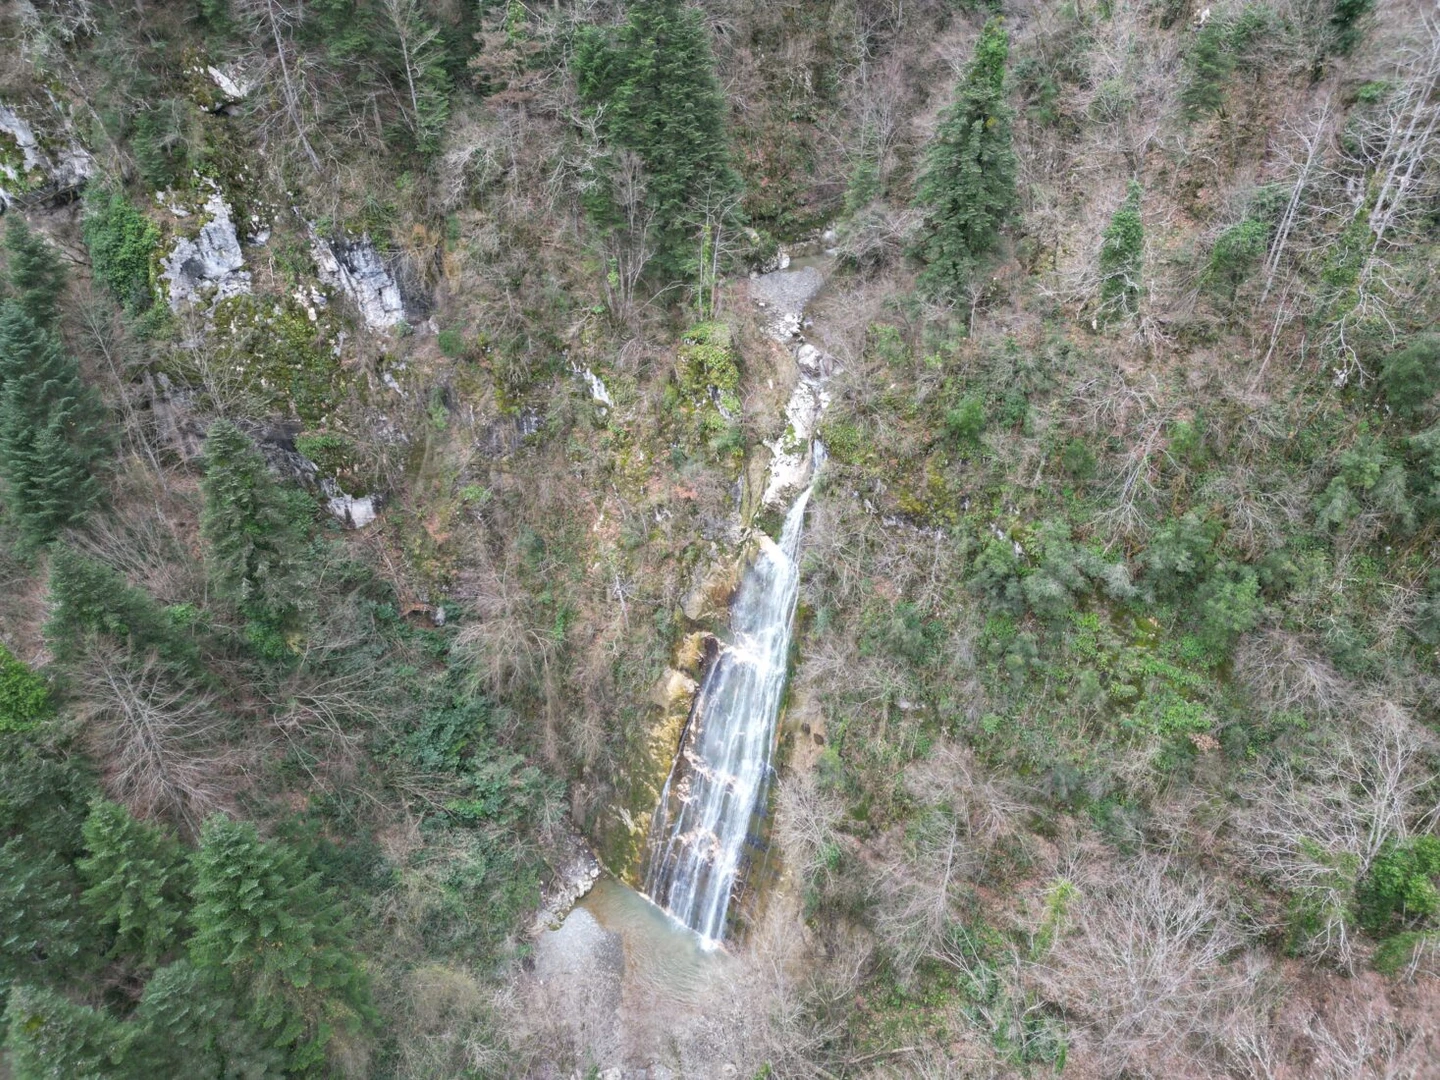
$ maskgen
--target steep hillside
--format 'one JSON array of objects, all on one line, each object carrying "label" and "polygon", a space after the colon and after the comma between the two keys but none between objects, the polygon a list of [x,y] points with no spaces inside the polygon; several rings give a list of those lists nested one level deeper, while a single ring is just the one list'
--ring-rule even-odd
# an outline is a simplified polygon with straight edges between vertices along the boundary
[{"label": "steep hillside", "polygon": [[[1440,1076],[1440,401],[1440,15],[1419,0],[964,2],[960,0],[475,0],[180,0],[125,7],[82,0],[14,0],[0,14],[0,922],[0,977],[10,1075],[40,1077],[1166,1077]],[[731,634],[730,601],[812,478],[774,768],[765,771],[720,955],[695,960],[624,886],[644,885],[655,813],[684,803],[695,695]],[[604,867],[599,894],[565,918]]]}]

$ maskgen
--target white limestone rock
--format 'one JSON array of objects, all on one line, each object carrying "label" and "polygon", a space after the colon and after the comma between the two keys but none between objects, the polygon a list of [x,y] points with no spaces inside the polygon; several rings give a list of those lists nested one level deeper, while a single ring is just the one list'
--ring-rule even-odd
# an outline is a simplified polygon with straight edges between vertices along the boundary
[{"label": "white limestone rock", "polygon": [[344,292],[354,303],[366,325],[373,329],[384,330],[390,329],[405,321],[406,312],[399,286],[367,235],[357,240],[327,240],[317,235],[312,228],[312,252],[322,281]]},{"label": "white limestone rock", "polygon": [[[4,182],[0,187],[0,201],[8,206],[18,192],[43,182],[45,161],[31,125],[10,108],[0,104],[0,176]],[[13,149],[4,144],[8,142],[14,143]]]},{"label": "white limestone rock", "polygon": [[240,66],[235,64],[221,66],[206,65],[205,72],[224,97],[224,104],[237,104],[247,98],[254,89],[257,81],[255,77]]},{"label": "white limestone rock", "polygon": [[174,311],[208,298],[212,305],[224,299],[251,292],[251,274],[244,269],[244,258],[230,207],[218,190],[212,192],[203,206],[204,223],[195,238],[181,237],[163,263],[162,279],[166,282],[170,306]]},{"label": "white limestone rock", "polygon": [[11,107],[0,104],[0,210],[7,208],[21,195],[34,192],[57,194],[78,188],[94,173],[94,162],[90,154],[72,140],[53,157],[42,147],[31,123]]},{"label": "white limestone rock", "polygon": [[375,496],[353,497],[340,491],[326,499],[326,510],[348,529],[362,529],[374,522],[378,516]]}]

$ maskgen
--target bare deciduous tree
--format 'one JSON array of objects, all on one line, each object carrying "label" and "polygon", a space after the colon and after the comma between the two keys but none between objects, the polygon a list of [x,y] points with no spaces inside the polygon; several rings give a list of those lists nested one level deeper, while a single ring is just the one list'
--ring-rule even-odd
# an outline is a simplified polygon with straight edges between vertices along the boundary
[{"label": "bare deciduous tree", "polygon": [[269,40],[273,47],[273,53],[266,56],[266,67],[278,77],[282,109],[294,137],[314,170],[321,171],[321,161],[310,140],[310,125],[303,113],[303,104],[308,92],[304,80],[304,63],[294,39],[294,27],[303,19],[299,6],[290,6],[280,0],[238,0],[234,7],[236,17],[250,27],[253,41]]},{"label": "bare deciduous tree", "polygon": [[1435,739],[1393,702],[1382,700],[1365,706],[1353,731],[1340,730],[1298,764],[1285,759],[1253,784],[1249,793],[1250,807],[1239,819],[1238,853],[1248,864],[1291,897],[1306,914],[1310,930],[1305,946],[1310,954],[1353,972],[1359,959],[1352,891],[1388,840],[1406,837],[1416,828],[1428,828],[1440,814],[1440,805],[1427,805],[1421,799],[1431,783]]},{"label": "bare deciduous tree", "polygon": [[108,793],[140,817],[168,817],[193,834],[205,817],[223,806],[235,777],[244,768],[244,754],[224,741],[228,719],[218,708],[214,698],[170,671],[154,657],[139,660],[117,650],[96,648],[80,667],[78,715],[83,725],[83,737],[95,761],[102,763],[102,780]]},{"label": "bare deciduous tree", "polygon": [[1072,906],[1074,931],[1061,935],[1037,976],[1051,998],[1085,1023],[1079,1046],[1106,1075],[1171,1076],[1188,1074],[1185,1063],[1214,1054],[1212,1019],[1229,1000],[1248,991],[1257,974],[1236,958],[1246,942],[1236,915],[1220,888],[1163,860],[1148,859],[1117,868],[1115,873],[1086,887]]},{"label": "bare deciduous tree", "polygon": [[1353,690],[1325,659],[1309,649],[1299,637],[1280,628],[1271,628],[1244,638],[1237,651],[1235,662],[1236,675],[1271,715],[1284,711],[1294,711],[1330,719],[1353,702]]},{"label": "bare deciduous tree", "polygon": [[1396,334],[1392,313],[1405,298],[1402,275],[1391,260],[1413,237],[1414,227],[1424,220],[1440,177],[1434,161],[1440,136],[1440,18],[1427,12],[1420,17],[1418,38],[1401,50],[1394,87],[1374,114],[1358,113],[1353,123],[1352,138],[1346,140],[1339,176],[1349,200],[1349,231],[1363,222],[1363,238],[1350,240],[1362,249],[1350,253],[1358,262],[1350,295],[1339,299],[1338,311],[1327,327],[1326,343],[1340,364],[1335,373],[1337,385],[1362,372],[1354,338],[1355,331],[1365,323],[1378,324]]}]

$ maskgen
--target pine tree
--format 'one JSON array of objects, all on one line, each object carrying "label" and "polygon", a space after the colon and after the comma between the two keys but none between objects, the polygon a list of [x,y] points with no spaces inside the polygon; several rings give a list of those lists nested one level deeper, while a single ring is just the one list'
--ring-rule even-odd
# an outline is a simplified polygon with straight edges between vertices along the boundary
[{"label": "pine tree", "polygon": [[7,1007],[9,1063],[14,1080],[111,1080],[132,1074],[124,1068],[130,1046],[138,1030],[97,1009],[75,1003],[56,992],[24,984],[11,990]]},{"label": "pine tree", "polygon": [[0,762],[0,990],[12,981],[57,982],[88,969],[95,955],[95,937],[79,900],[81,885],[73,863],[83,851],[81,828],[89,785],[75,769],[25,749]]},{"label": "pine tree", "polygon": [[7,275],[12,292],[19,305],[36,325],[46,329],[53,328],[58,320],[59,302],[65,286],[66,276],[64,267],[44,238],[30,229],[24,219],[16,214],[7,216],[5,247],[7,251]]},{"label": "pine tree", "polygon": [[740,186],[731,166],[725,120],[726,102],[715,73],[708,37],[700,12],[679,0],[635,0],[612,46],[598,29],[583,34],[577,43],[574,68],[582,101],[600,107],[603,134],[613,146],[635,152],[644,164],[647,206],[655,213],[661,249],[658,268],[665,272],[676,272],[692,249],[690,220],[704,201],[716,204]]},{"label": "pine tree", "polygon": [[917,250],[927,265],[920,280],[933,295],[954,299],[968,282],[982,257],[995,249],[1001,227],[1017,207],[1016,162],[1012,147],[1010,116],[1004,92],[1009,40],[1000,17],[986,22],[967,69],[956,90],[955,100],[943,117],[935,137],[928,148],[914,203],[925,213],[926,230]]},{"label": "pine tree", "polygon": [[35,547],[50,541],[65,527],[84,517],[99,498],[99,486],[90,469],[101,451],[100,410],[93,392],[81,382],[75,360],[64,353],[54,336],[37,325],[17,301],[9,301],[0,307],[0,479],[4,480],[6,501],[25,541]]},{"label": "pine tree", "polygon": [[219,421],[210,429],[205,448],[205,473],[200,483],[204,502],[200,524],[207,565],[218,593],[236,603],[257,629],[271,633],[282,628],[295,614],[295,582],[303,536],[261,454],[241,431],[227,421]]},{"label": "pine tree", "polygon": [[240,1002],[224,970],[199,968],[187,960],[179,960],[157,971],[147,983],[136,1017],[143,1031],[130,1053],[138,1075],[152,1077],[183,1077],[187,1080],[260,1080],[285,1075],[285,1054],[268,1044],[265,1033],[241,1015]]},{"label": "pine tree", "polygon": [[143,590],[130,586],[117,571],[64,545],[57,545],[50,555],[49,593],[52,614],[45,626],[45,637],[59,660],[72,662],[81,657],[90,638],[104,638],[125,646],[140,655],[156,652],[162,660],[193,669],[199,667],[199,652],[193,640],[180,631],[162,608]]},{"label": "pine tree", "polygon": [[1220,110],[1224,105],[1227,81],[1234,67],[1234,57],[1228,48],[1229,24],[1222,19],[1208,21],[1196,34],[1193,43],[1185,55],[1186,83],[1180,94],[1183,115],[1187,122],[1194,123]]},{"label": "pine tree", "polygon": [[321,886],[318,874],[308,873],[297,854],[283,843],[261,841],[253,825],[216,817],[206,823],[194,861],[196,877],[192,918],[196,931],[189,945],[191,959],[200,969],[223,969],[250,1004],[248,1018],[273,1035],[273,1044],[288,1051],[290,1070],[303,1071],[322,1063],[326,1044],[336,1025],[357,1029],[372,1018],[367,979],[345,947],[344,926],[335,898]]},{"label": "pine tree", "polygon": [[1101,277],[1101,312],[1106,315],[1118,314],[1128,316],[1137,313],[1142,274],[1144,234],[1140,208],[1142,189],[1137,181],[1131,180],[1128,185],[1126,199],[1116,211],[1104,232],[1099,260]]},{"label": "pine tree", "polygon": [[85,887],[80,903],[92,914],[95,927],[113,937],[111,955],[129,957],[146,967],[153,967],[178,943],[182,928],[190,873],[178,841],[161,830],[134,819],[122,806],[96,799],[82,830],[88,854],[76,863]]}]

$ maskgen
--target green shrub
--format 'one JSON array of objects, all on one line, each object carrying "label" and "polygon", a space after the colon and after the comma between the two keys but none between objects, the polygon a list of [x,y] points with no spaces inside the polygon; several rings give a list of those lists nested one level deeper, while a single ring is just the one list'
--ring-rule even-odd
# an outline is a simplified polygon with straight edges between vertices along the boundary
[{"label": "green shrub", "polygon": [[1215,242],[1204,274],[1205,280],[1212,289],[1233,303],[1240,286],[1253,271],[1265,254],[1269,242],[1270,226],[1262,221],[1246,218],[1223,231]]},{"label": "green shrub", "polygon": [[945,426],[950,437],[962,446],[973,446],[977,444],[985,429],[987,420],[985,402],[981,396],[972,394],[961,399],[959,403],[945,413]]},{"label": "green shrub", "polygon": [[1382,941],[1373,958],[1374,967],[1383,974],[1391,976],[1397,975],[1410,966],[1418,949],[1427,947],[1440,940],[1440,931],[1405,931],[1391,936]]},{"label": "green shrub", "polygon": [[1425,835],[1398,842],[1389,842],[1372,863],[1369,871],[1356,890],[1356,905],[1360,924],[1372,933],[1379,934],[1406,928],[1413,928],[1440,913],[1440,892],[1436,886],[1436,879],[1440,879],[1440,837]]},{"label": "green shrub", "polygon": [[738,410],[738,399],[735,395],[740,383],[740,373],[732,346],[732,336],[728,325],[716,322],[700,323],[686,332],[678,353],[677,376],[681,389],[693,401],[705,400],[712,390],[718,392],[721,404]]},{"label": "green shrub", "polygon": [[917,666],[928,664],[937,654],[943,628],[937,621],[926,617],[916,605],[901,601],[888,610],[866,619],[868,626],[862,638],[862,650],[887,653]]},{"label": "green shrub", "polygon": [[1248,567],[1229,564],[1218,568],[1214,576],[1201,587],[1198,597],[1199,609],[1199,639],[1209,652],[1213,663],[1228,656],[1238,638],[1257,624],[1263,606],[1259,594],[1259,582],[1254,572]]},{"label": "green shrub", "polygon": [[299,453],[314,462],[323,474],[334,477],[350,469],[354,463],[355,448],[352,442],[345,436],[328,431],[299,435],[296,439],[296,448]]},{"label": "green shrub", "polygon": [[1094,476],[1096,469],[1096,457],[1083,439],[1076,438],[1068,441],[1063,448],[1060,455],[1060,463],[1065,472],[1077,480],[1087,480]]},{"label": "green shrub", "polygon": [[1168,522],[1158,529],[1142,558],[1147,570],[1146,581],[1159,599],[1166,600],[1175,597],[1193,586],[1206,575],[1214,560],[1213,549],[1219,534],[1219,525],[1212,520],[1204,519],[1192,512]]},{"label": "green shrub", "polygon": [[832,459],[840,464],[852,465],[861,463],[869,446],[864,431],[859,424],[852,421],[837,419],[830,419],[821,426],[820,438]]},{"label": "green shrub", "polygon": [[437,344],[442,354],[451,359],[460,359],[466,357],[470,351],[465,332],[459,328],[452,327],[441,330],[437,336]]},{"label": "green shrub", "polygon": [[1205,455],[1205,426],[1203,418],[1198,417],[1193,420],[1180,420],[1171,425],[1168,432],[1168,449],[1170,457],[1178,464],[1194,467],[1202,465]]},{"label": "green shrub", "polygon": [[93,272],[130,316],[139,316],[151,307],[156,296],[153,259],[160,237],[158,230],[120,191],[97,189],[86,200],[83,235],[91,256]]},{"label": "green shrub", "polygon": [[42,680],[8,651],[4,646],[0,644],[0,733],[16,733],[32,730],[52,713],[52,706],[48,690]]},{"label": "green shrub", "polygon": [[988,542],[972,564],[972,573],[966,585],[973,591],[986,598],[992,608],[1013,614],[1022,613],[1025,603],[1021,583],[1021,570],[1019,558],[1011,541],[1006,538],[995,537]]}]

